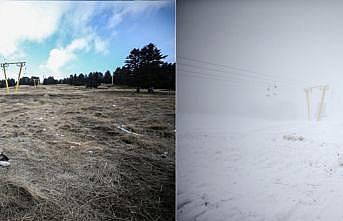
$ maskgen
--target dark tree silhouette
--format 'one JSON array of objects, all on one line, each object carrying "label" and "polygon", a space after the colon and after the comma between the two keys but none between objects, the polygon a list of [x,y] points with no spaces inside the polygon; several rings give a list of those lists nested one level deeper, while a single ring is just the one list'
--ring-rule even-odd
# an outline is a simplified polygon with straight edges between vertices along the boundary
[{"label": "dark tree silhouette", "polygon": [[43,85],[47,85],[58,84],[58,80],[55,80],[53,76],[49,76],[49,77],[44,79],[43,81]]},{"label": "dark tree silhouette", "polygon": [[40,78],[35,76],[31,76],[30,81],[30,85],[33,86],[38,86],[36,85],[40,84]]},{"label": "dark tree silhouette", "polygon": [[134,48],[127,57],[125,61],[125,65],[121,68],[117,68],[114,74],[114,82],[117,84],[122,84],[136,87],[138,93],[140,88],[148,88],[151,93],[153,88],[160,88],[175,89],[175,64],[170,64],[162,61],[168,56],[162,54],[160,49],[158,49],[152,42],[141,49]]},{"label": "dark tree silhouette", "polygon": [[20,85],[31,85],[31,79],[28,77],[24,77],[20,78],[20,82],[19,80]]},{"label": "dark tree silhouette", "polygon": [[101,76],[99,72],[97,72],[91,73],[93,72],[89,73],[87,80],[86,87],[89,88],[97,88],[101,83]]},{"label": "dark tree silhouette", "polygon": [[112,79],[111,72],[108,70],[107,70],[104,75],[103,82],[104,83],[108,84],[112,83]]},{"label": "dark tree silhouette", "polygon": [[162,55],[160,49],[157,48],[154,44],[150,43],[142,48],[141,51],[141,65],[140,72],[138,76],[138,80],[140,85],[144,87],[149,89],[149,92],[152,92],[152,88],[156,86],[157,82],[155,81],[156,79],[155,77],[160,67],[160,65],[164,62],[161,60],[167,57],[166,55]]}]

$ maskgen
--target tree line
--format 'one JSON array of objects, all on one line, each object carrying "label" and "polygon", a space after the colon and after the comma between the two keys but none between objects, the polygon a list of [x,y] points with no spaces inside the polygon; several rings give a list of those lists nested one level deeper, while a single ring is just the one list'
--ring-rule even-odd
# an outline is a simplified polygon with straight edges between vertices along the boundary
[{"label": "tree line", "polygon": [[[21,85],[31,85],[33,86],[38,84],[39,82],[39,77],[31,76],[33,77],[24,77],[20,78],[19,83]],[[11,78],[7,79],[8,86],[11,87],[15,86],[17,82],[15,79]],[[0,88],[5,88],[6,86],[6,82],[3,78],[3,80],[0,80]]]},{"label": "tree line", "polygon": [[[83,73],[71,75],[63,79],[58,80],[51,76],[43,79],[43,85],[60,84],[67,84],[77,86],[85,86],[91,88],[97,88],[101,83],[108,84],[125,85],[137,88],[137,93],[141,89],[149,89],[150,92],[155,88],[175,90],[175,63],[168,63],[163,61],[167,56],[162,54],[160,49],[159,49],[152,43],[151,43],[141,48],[135,48],[131,50],[129,55],[126,58],[122,67],[118,67],[112,74],[108,69],[104,74],[98,71],[87,74],[83,74]],[[31,78],[27,77],[20,78],[20,85],[34,85],[38,83],[36,82],[41,80],[37,77],[32,76]],[[8,79],[9,86],[14,86],[17,82],[13,79]],[[6,83],[5,80],[0,80],[0,87],[6,87]]]},{"label": "tree line", "polygon": [[87,75],[82,73],[78,75],[75,74],[63,79],[58,81],[59,84],[67,84],[77,86],[84,86],[92,88],[97,88],[101,83],[108,84],[112,83],[112,77],[111,73],[108,69],[104,74],[101,72],[91,72]]}]

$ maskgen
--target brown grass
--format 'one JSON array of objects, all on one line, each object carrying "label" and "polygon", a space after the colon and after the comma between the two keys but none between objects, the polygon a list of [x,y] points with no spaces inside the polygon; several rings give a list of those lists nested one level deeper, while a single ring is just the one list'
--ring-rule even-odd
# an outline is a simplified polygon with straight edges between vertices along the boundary
[{"label": "brown grass", "polygon": [[[175,192],[175,167],[174,163],[175,153],[175,130],[174,94],[163,93],[147,94],[136,94],[126,89],[103,87],[97,90],[93,90],[69,86],[43,86],[39,88],[23,87],[18,95],[5,95],[4,90],[0,99],[0,145],[11,160],[11,166],[7,168],[0,168],[0,214],[0,220],[174,220]],[[119,130],[116,125],[128,125],[128,129],[141,135],[132,135]],[[167,152],[167,157],[161,157],[163,152]]]}]

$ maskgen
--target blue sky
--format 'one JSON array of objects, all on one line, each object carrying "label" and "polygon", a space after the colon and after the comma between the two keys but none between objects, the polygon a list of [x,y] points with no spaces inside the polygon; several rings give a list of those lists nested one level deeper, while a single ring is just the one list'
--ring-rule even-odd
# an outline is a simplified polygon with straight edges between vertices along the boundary
[{"label": "blue sky", "polygon": [[[167,57],[166,61],[175,63],[175,6],[173,1],[140,1],[120,2],[116,1],[110,2],[32,2],[0,2],[0,24],[7,33],[0,36],[0,62],[23,60],[27,62],[25,76],[37,75],[42,77],[51,75],[60,78],[76,73],[88,73],[92,71],[99,71],[114,70],[117,66],[122,66],[125,58],[134,47],[141,47],[151,42],[155,43]],[[15,77],[18,70],[17,66],[9,68],[10,77]]]}]

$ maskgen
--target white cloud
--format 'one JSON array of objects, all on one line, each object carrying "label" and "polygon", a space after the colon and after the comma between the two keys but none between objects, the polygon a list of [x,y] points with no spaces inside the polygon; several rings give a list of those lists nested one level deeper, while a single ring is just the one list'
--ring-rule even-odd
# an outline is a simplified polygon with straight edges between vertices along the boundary
[{"label": "white cloud", "polygon": [[60,49],[54,48],[56,49],[51,50],[49,56],[46,67],[56,73],[58,73],[60,68],[62,67],[68,62],[74,59],[75,57],[74,53],[72,51],[68,51],[62,48]]},{"label": "white cloud", "polygon": [[63,48],[55,48],[50,51],[48,59],[46,63],[46,64],[41,66],[42,69],[46,69],[53,72],[52,74],[57,77],[61,77],[61,71],[60,69],[73,60],[76,59],[76,54],[78,51],[85,50],[89,50],[89,45],[90,39],[84,38],[80,38],[72,41],[70,44]]},{"label": "white cloud", "polygon": [[[126,16],[137,15],[141,12],[148,10],[153,10],[161,7],[167,4],[169,2],[160,2],[156,1],[156,2],[103,2],[74,2],[69,5],[69,7],[64,7],[64,16],[60,23],[58,29],[63,30],[58,32],[59,36],[58,46],[52,49],[49,53],[48,59],[44,64],[40,66],[42,70],[48,71],[56,77],[61,77],[63,68],[65,67],[78,57],[79,53],[93,51],[97,53],[105,55],[109,53],[109,48],[110,42],[119,32],[114,28],[121,23]],[[105,36],[101,36],[99,29],[94,19],[105,14],[105,11],[111,13],[101,28],[107,28],[109,34]],[[66,44],[64,39],[71,39],[75,39]]]},{"label": "white cloud", "polygon": [[77,59],[78,54],[84,51],[87,52],[93,50],[98,53],[103,54],[108,54],[108,44],[109,42],[98,35],[90,23],[92,18],[100,11],[104,9],[103,5],[95,2],[83,2],[82,4],[78,3],[73,3],[68,9],[65,13],[66,16],[64,16],[60,26],[62,27],[63,31],[58,33],[62,36],[62,41],[65,37],[65,33],[69,34],[69,38],[71,35],[75,39],[66,46],[61,46],[53,48],[49,53],[49,57],[45,63],[39,67],[44,71],[48,71],[56,77],[61,77],[62,73],[62,68],[68,65],[73,60]]},{"label": "white cloud", "polygon": [[21,41],[28,40],[38,42],[42,41],[53,34],[56,30],[61,16],[68,7],[68,3],[61,4],[57,4],[53,2],[28,2],[24,1],[16,2],[4,1],[0,3],[0,26],[2,31],[0,39],[0,54],[4,56],[9,56],[20,52],[19,45]]},{"label": "white cloud", "polygon": [[48,59],[46,64],[39,66],[44,70],[50,71],[55,76],[61,77],[61,68],[62,68],[75,59],[77,59],[77,54],[82,51],[89,52],[93,48],[96,52],[104,54],[108,54],[108,42],[96,35],[90,35],[83,38],[79,38],[72,41],[71,43],[64,47],[55,48],[50,51]]},{"label": "white cloud", "polygon": [[81,50],[87,48],[88,48],[88,46],[89,40],[84,38],[79,38],[81,39],[77,39],[73,41],[66,47],[66,51],[68,51],[72,52],[77,50]]},{"label": "white cloud", "polygon": [[121,11],[123,12],[113,13],[113,14],[109,20],[108,23],[108,27],[111,28],[115,27],[116,26],[122,21],[123,17],[124,16],[126,12],[125,11]]},{"label": "white cloud", "polygon": [[108,42],[105,41],[99,37],[97,37],[94,39],[94,43],[95,49],[96,51],[103,54],[107,54],[108,52]]},{"label": "white cloud", "polygon": [[112,7],[112,15],[108,21],[108,26],[109,28],[113,28],[119,24],[121,23],[125,16],[127,16],[142,13],[140,12],[145,12],[149,10],[153,10],[158,9],[170,3],[167,1],[140,1],[138,2],[125,2],[120,5],[122,7],[118,7],[118,5],[115,6],[117,7]]}]

